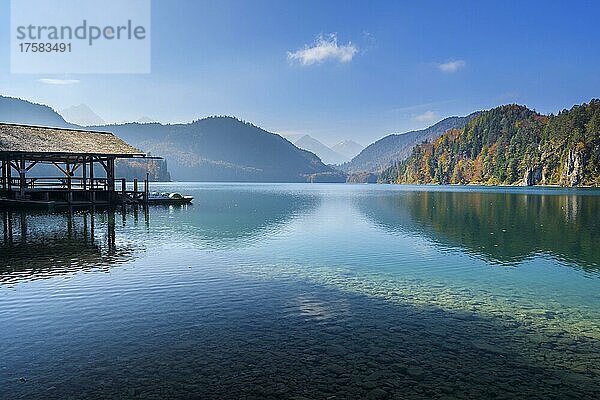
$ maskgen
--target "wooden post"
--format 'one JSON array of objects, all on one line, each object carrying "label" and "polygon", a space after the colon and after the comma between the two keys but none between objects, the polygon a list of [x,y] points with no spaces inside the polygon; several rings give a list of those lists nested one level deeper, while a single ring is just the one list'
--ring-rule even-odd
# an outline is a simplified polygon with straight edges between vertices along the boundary
[{"label": "wooden post", "polygon": [[72,193],[72,186],[71,171],[69,163],[65,163],[65,167],[67,184],[67,203],[71,203],[73,198]]},{"label": "wooden post", "polygon": [[4,160],[2,160],[2,190],[6,190],[7,189],[6,174],[6,161]]},{"label": "wooden post", "polygon": [[12,161],[9,159],[8,158],[7,164],[8,164],[6,168],[7,174],[6,172],[7,185],[7,189],[9,193],[9,198],[12,198]]},{"label": "wooden post", "polygon": [[20,182],[19,180],[20,186],[20,197],[23,198],[25,197],[26,181],[26,177],[25,172],[26,174],[25,164],[25,160],[21,158],[19,167],[19,172]]},{"label": "wooden post", "polygon": [[140,197],[138,191],[138,179],[136,178],[134,178],[133,183],[133,196],[132,196],[135,201],[136,204],[139,203]]},{"label": "wooden post", "polygon": [[115,173],[114,164],[114,158],[108,158],[107,161],[107,185],[109,199],[109,204],[112,204],[114,200],[115,192],[115,178],[114,171]]},{"label": "wooden post", "polygon": [[147,206],[149,203],[149,173],[146,173],[146,178],[144,184],[144,204]]},{"label": "wooden post", "polygon": [[93,157],[90,157],[90,178],[91,198],[91,202],[94,204],[96,201],[96,194],[94,190],[95,189],[94,176],[94,161]]},{"label": "wooden post", "polygon": [[87,169],[86,167],[87,163],[87,159],[84,155],[82,161],[82,163],[83,170],[82,171],[83,189],[83,191],[87,190]]}]

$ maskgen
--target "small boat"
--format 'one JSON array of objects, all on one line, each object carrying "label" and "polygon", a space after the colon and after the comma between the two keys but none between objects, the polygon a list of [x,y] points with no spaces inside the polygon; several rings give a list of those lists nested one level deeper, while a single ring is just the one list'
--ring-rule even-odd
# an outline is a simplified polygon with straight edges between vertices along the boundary
[{"label": "small boat", "polygon": [[179,193],[173,192],[174,193],[164,192],[161,193],[157,192],[150,192],[148,199],[148,204],[153,205],[177,205],[188,204],[192,202],[193,198],[192,196],[184,196]]}]

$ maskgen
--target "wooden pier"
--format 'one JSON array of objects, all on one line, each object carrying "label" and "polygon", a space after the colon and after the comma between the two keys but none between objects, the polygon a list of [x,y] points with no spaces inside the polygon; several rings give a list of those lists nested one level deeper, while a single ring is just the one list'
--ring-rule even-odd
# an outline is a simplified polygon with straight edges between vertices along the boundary
[{"label": "wooden pier", "polygon": [[[125,204],[140,204],[147,205],[149,196],[148,177],[141,183],[136,179],[129,183],[123,178],[115,177],[115,160],[126,158],[147,158],[146,154],[121,140],[111,133],[10,124],[0,124],[0,160],[2,172],[0,182],[0,207],[34,207],[93,206]],[[56,171],[56,176],[47,176],[36,173],[36,169],[47,173],[48,170]]]}]

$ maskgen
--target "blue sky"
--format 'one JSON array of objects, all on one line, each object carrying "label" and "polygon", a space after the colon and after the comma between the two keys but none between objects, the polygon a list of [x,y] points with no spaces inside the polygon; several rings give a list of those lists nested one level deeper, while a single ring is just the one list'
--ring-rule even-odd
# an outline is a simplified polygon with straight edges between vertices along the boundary
[{"label": "blue sky", "polygon": [[[541,112],[556,112],[600,95],[600,52],[597,23],[600,3],[592,1],[308,1],[208,1],[156,0],[152,2],[152,61],[150,74],[104,74],[43,75],[11,74],[9,58],[9,0],[1,0],[0,12],[0,48],[0,93],[47,104],[59,109],[84,102],[107,121],[130,120],[145,116],[164,122],[184,122],[211,115],[234,115],[274,132],[307,133],[330,145],[344,139],[353,139],[364,145],[391,133],[426,127],[446,116],[467,114],[473,111],[513,102],[524,104]],[[71,84],[56,85],[57,80],[72,80]]]}]

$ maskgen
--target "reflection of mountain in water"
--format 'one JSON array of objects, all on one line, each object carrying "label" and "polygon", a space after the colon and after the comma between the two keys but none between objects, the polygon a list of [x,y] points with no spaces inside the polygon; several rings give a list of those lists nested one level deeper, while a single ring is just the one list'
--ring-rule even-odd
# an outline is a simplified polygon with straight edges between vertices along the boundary
[{"label": "reflection of mountain in water", "polygon": [[473,253],[480,255],[492,261],[507,264],[517,263],[536,253],[546,253],[558,258],[578,264],[585,269],[600,270],[600,220],[600,197],[581,195],[553,195],[493,192],[443,192],[408,191],[370,198],[357,199],[358,206],[365,215],[386,229],[391,231],[416,232],[432,237],[437,242],[462,247]]},{"label": "reflection of mountain in water", "polygon": [[116,245],[115,234],[115,213],[107,211],[99,214],[90,212],[55,214],[40,214],[23,211],[19,212],[2,211],[0,215],[2,222],[2,234],[0,238],[0,283],[15,282],[25,279],[27,280],[45,278],[61,274],[83,270],[107,269],[115,264],[130,260],[133,255],[133,249],[129,246]]},{"label": "reflection of mountain in water", "polygon": [[220,189],[202,190],[193,204],[197,212],[181,213],[181,225],[175,224],[179,229],[187,227],[191,230],[190,234],[200,238],[211,246],[243,245],[245,241],[253,241],[258,240],[268,234],[273,234],[295,216],[308,212],[318,206],[320,198],[316,196],[299,193],[254,189],[240,190]]}]

